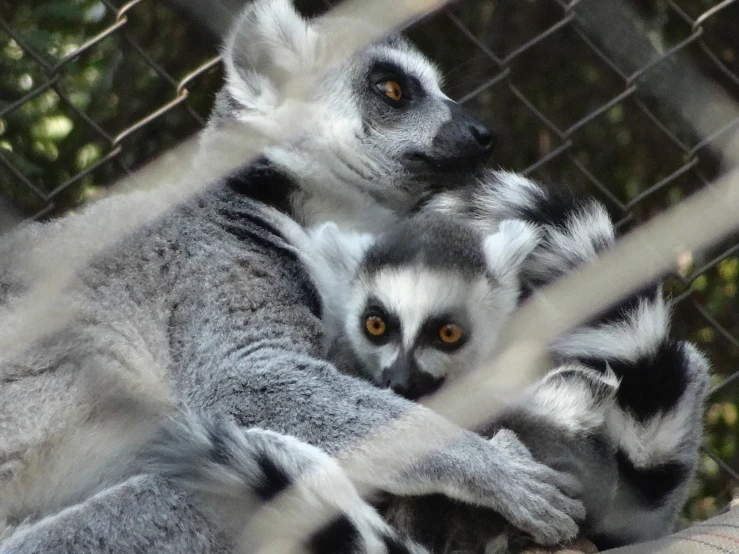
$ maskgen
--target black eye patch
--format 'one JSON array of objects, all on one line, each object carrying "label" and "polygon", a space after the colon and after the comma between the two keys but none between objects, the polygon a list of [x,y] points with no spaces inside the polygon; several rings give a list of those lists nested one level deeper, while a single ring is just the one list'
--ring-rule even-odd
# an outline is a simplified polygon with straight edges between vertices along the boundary
[{"label": "black eye patch", "polygon": [[[397,316],[387,311],[379,301],[374,296],[367,299],[364,309],[359,318],[358,324],[364,335],[372,344],[381,345],[386,344],[400,333],[400,321]],[[367,325],[370,318],[379,318],[382,322],[382,332],[376,335],[370,332]]]},{"label": "black eye patch", "polygon": [[[466,344],[469,339],[469,326],[463,318],[457,317],[451,314],[443,314],[428,319],[423,325],[419,338],[428,346],[435,348],[444,352],[450,353],[458,350]],[[459,328],[462,333],[460,337],[452,342],[445,342],[442,338],[440,333],[442,329],[449,325],[453,325]]]},{"label": "black eye patch", "polygon": [[[385,102],[394,107],[398,107],[412,101],[423,98],[426,94],[425,90],[418,79],[402,70],[398,65],[390,62],[378,61],[372,65],[369,74],[369,82],[371,90],[381,98]],[[393,100],[386,95],[384,84],[388,82],[393,82],[398,84],[402,93],[402,97],[400,101]]]}]

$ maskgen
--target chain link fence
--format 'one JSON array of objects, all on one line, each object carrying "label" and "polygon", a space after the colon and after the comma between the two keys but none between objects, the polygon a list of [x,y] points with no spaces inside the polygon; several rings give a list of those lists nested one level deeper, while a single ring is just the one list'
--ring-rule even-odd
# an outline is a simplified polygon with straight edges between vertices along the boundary
[{"label": "chain link fence", "polygon": [[[722,169],[722,146],[739,128],[739,113],[705,101],[708,93],[739,101],[739,0],[672,0],[619,2],[612,0],[466,0],[415,24],[408,33],[442,67],[449,95],[465,103],[497,131],[501,139],[493,162],[545,181],[563,182],[602,199],[623,228],[640,223],[707,185]],[[0,213],[5,222],[61,214],[94,197],[98,191],[201,128],[222,78],[213,26],[188,16],[187,10],[147,0],[117,4],[111,0],[66,0],[0,6],[0,194],[7,204]],[[675,335],[694,341],[710,355],[715,371],[715,386],[708,406],[706,446],[695,493],[685,512],[688,519],[704,519],[726,506],[739,482],[739,378],[739,236],[733,236],[708,251],[685,256],[665,286],[678,304],[674,321]],[[305,12],[316,12],[321,5],[304,3]]]},{"label": "chain link fence", "polygon": [[[84,192],[93,192],[96,185],[111,182],[203,126],[212,94],[221,80],[214,69],[220,61],[213,44],[204,44],[195,25],[183,26],[173,11],[152,1],[133,0],[119,6],[106,0],[99,2],[54,2],[41,6],[19,4],[7,8],[7,17],[0,17],[0,36],[4,49],[0,127],[3,132],[0,162],[3,168],[2,192],[26,215],[37,218],[65,210],[84,199]],[[51,26],[55,23],[80,26],[75,30],[59,31]],[[202,94],[190,92],[202,86]]]}]

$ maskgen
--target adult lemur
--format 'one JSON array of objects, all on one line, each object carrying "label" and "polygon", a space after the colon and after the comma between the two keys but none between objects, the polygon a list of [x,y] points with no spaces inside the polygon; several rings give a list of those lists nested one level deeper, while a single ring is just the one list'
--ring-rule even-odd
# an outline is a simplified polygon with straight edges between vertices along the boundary
[{"label": "adult lemur", "polygon": [[[22,349],[4,354],[0,368],[0,513],[7,524],[22,524],[0,542],[0,553],[77,552],[227,552],[236,538],[198,508],[199,503],[177,485],[184,476],[167,470],[168,458],[206,452],[213,471],[230,471],[234,461],[243,462],[231,477],[246,496],[241,514],[248,520],[256,500],[273,497],[309,465],[331,465],[312,446],[334,456],[404,414],[434,430],[435,415],[396,395],[339,373],[321,358],[321,328],[315,291],[298,259],[265,214],[268,204],[309,225],[331,218],[352,226],[375,228],[404,214],[437,187],[439,172],[474,165],[490,149],[492,138],[486,129],[440,92],[435,69],[403,40],[393,39],[368,47],[316,83],[309,97],[312,117],[304,132],[288,145],[270,149],[263,158],[126,237],[82,268],[57,299],[67,305],[70,318],[63,328]],[[461,429],[415,464],[388,476],[375,475],[371,467],[357,476],[394,495],[440,494],[493,509],[541,542],[552,543],[575,535],[583,505],[568,496],[570,480],[540,463],[508,432],[488,440]],[[217,127],[224,114],[263,130],[276,122],[291,103],[284,90],[291,77],[309,78],[315,55],[328,48],[331,34],[300,18],[286,0],[257,0],[239,20],[226,50],[227,81],[211,126]],[[4,238],[0,248],[0,299],[4,312],[23,304],[23,293],[38,281],[40,268],[55,269],[37,258],[39,244],[58,235],[84,235],[90,221],[120,216],[121,199],[112,198],[53,224],[31,224]],[[347,492],[340,503],[307,489],[305,501],[335,502],[343,518],[313,535],[306,548],[314,552],[400,552],[413,547],[399,543],[369,507]],[[167,431],[159,465],[140,465],[137,454],[142,444],[163,435],[152,422],[185,408],[193,413]],[[260,548],[256,537],[240,537],[245,552]],[[159,202],[156,191],[135,197],[142,202]],[[290,435],[308,443],[261,431],[254,426]],[[171,481],[151,469],[158,467],[177,480]],[[70,250],[86,242],[69,241]],[[0,328],[12,324],[4,314]]]}]

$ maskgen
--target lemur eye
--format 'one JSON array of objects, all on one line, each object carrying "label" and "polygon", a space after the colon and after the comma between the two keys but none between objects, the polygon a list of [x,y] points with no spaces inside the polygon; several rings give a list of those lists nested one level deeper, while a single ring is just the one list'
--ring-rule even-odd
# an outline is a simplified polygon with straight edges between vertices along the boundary
[{"label": "lemur eye", "polygon": [[377,84],[378,88],[389,98],[397,103],[403,99],[403,93],[402,88],[397,81],[387,80],[389,81],[384,81]]},{"label": "lemur eye", "polygon": [[385,322],[380,316],[373,315],[366,318],[365,323],[365,327],[367,332],[371,335],[375,337],[381,336],[386,332],[387,326]]},{"label": "lemur eye", "polygon": [[441,327],[439,331],[439,338],[443,343],[451,345],[457,343],[462,338],[464,333],[462,327],[458,325],[453,323],[449,323]]}]

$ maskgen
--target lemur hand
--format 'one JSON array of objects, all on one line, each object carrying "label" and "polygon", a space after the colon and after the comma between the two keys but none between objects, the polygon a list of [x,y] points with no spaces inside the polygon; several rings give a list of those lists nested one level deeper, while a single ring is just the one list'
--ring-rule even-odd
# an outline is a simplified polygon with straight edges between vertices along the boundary
[{"label": "lemur hand", "polygon": [[411,465],[394,477],[387,491],[401,496],[440,493],[457,500],[492,509],[514,526],[530,535],[539,544],[553,544],[574,538],[578,532],[578,521],[585,519],[585,509],[577,497],[580,492],[580,485],[574,478],[558,472],[536,461],[525,446],[512,431],[501,430],[491,439],[487,440],[471,432],[464,432],[462,436],[446,447],[435,451]]}]

